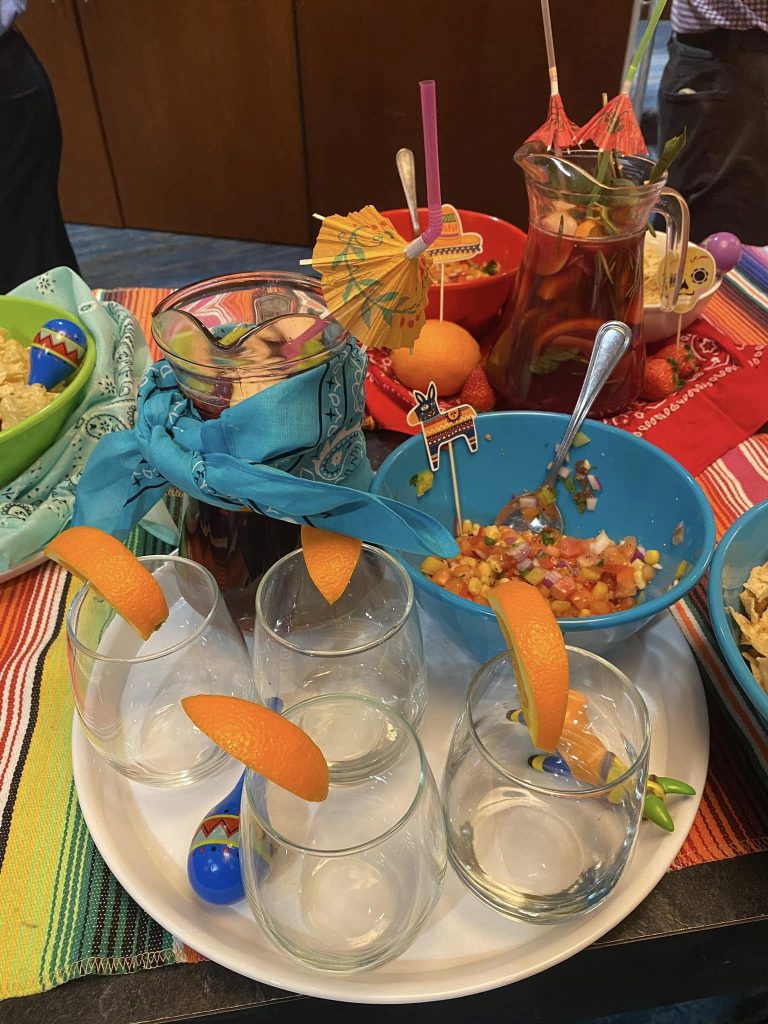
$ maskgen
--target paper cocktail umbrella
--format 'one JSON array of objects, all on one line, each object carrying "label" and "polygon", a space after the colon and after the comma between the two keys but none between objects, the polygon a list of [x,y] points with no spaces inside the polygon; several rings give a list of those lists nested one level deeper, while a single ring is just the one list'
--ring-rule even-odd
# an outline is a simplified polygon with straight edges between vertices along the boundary
[{"label": "paper cocktail umbrella", "polygon": [[411,347],[424,323],[432,263],[426,247],[440,235],[442,226],[435,90],[435,81],[420,82],[429,216],[426,231],[409,243],[399,235],[389,220],[371,206],[345,216],[335,215],[324,218],[311,260],[306,261],[321,273],[323,294],[330,314],[357,339],[369,346],[385,345],[390,348]]},{"label": "paper cocktail umbrella", "polygon": [[667,0],[657,0],[647,26],[628,68],[620,93],[606,104],[580,131],[576,140],[578,144],[590,139],[600,150],[615,149],[626,155],[638,155],[647,153],[648,148],[645,141],[629,96],[629,92],[640,63],[650,43]]},{"label": "paper cocktail umbrella", "polygon": [[536,139],[543,142],[548,149],[563,149],[574,145],[579,130],[578,126],[567,117],[559,91],[558,78],[555,57],[549,4],[549,0],[541,0],[541,5],[551,91],[547,118],[543,125],[526,139],[526,143]]}]

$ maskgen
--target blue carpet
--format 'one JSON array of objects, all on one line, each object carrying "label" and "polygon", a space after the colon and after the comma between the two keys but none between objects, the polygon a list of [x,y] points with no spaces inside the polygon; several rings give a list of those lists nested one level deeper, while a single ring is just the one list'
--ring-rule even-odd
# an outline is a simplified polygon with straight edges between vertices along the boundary
[{"label": "blue carpet", "polygon": [[298,265],[299,259],[309,256],[311,252],[302,248],[145,230],[98,227],[87,225],[69,224],[67,229],[81,269],[82,276],[91,287],[113,288],[135,286],[178,287],[197,280],[238,271],[264,269],[307,272]]}]

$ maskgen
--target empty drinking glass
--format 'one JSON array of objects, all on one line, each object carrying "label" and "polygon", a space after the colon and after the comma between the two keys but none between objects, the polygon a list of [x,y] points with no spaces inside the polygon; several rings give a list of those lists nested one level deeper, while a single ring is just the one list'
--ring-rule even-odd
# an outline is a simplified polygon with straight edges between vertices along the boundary
[{"label": "empty drinking glass", "polygon": [[182,697],[202,693],[228,695],[250,699],[254,698],[249,655],[242,636],[225,606],[214,578],[204,567],[180,557],[159,555],[140,558],[161,587],[168,603],[169,617],[146,642],[88,583],[76,593],[67,616],[68,655],[76,708],[90,743],[112,766],[131,779],[155,785],[178,786],[193,782],[215,771],[228,756],[193,725],[180,703]]},{"label": "empty drinking glass", "polygon": [[284,716],[305,730],[321,748],[330,740],[343,763],[345,734],[353,745],[355,731],[377,731],[382,738],[380,761],[371,763],[369,774],[352,782],[331,768],[329,795],[322,803],[308,803],[248,770],[241,808],[241,859],[245,889],[252,911],[276,945],[307,966],[331,972],[356,972],[378,967],[402,953],[412,942],[440,897],[446,864],[445,827],[437,789],[418,737],[400,715],[363,695],[319,695],[284,711]]},{"label": "empty drinking glass", "polygon": [[314,695],[355,691],[377,699],[398,712],[417,730],[426,706],[427,686],[421,634],[410,576],[392,556],[371,545],[363,544],[359,562],[343,595],[333,604],[328,603],[310,579],[301,549],[285,556],[266,572],[256,593],[256,623],[254,629],[254,673],[257,690],[263,703],[277,699],[280,707],[289,707]]},{"label": "empty drinking glass", "polygon": [[536,923],[555,921],[595,908],[615,887],[628,861],[636,838],[643,807],[650,738],[648,712],[639,691],[622,672],[597,655],[568,646],[571,692],[566,723],[556,756],[537,752],[521,719],[517,672],[512,652],[504,652],[481,667],[471,683],[465,708],[456,726],[446,764],[444,801],[450,859],[461,880],[484,902],[509,917]]}]

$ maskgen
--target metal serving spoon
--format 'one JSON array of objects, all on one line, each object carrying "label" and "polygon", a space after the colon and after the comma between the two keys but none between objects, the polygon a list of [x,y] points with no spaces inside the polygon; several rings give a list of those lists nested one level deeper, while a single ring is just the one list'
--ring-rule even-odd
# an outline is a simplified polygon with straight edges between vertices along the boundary
[{"label": "metal serving spoon", "polygon": [[396,154],[396,163],[410,216],[412,226],[414,233],[414,238],[420,234],[421,230],[418,213],[418,209],[415,176],[415,161],[413,151],[402,147]]},{"label": "metal serving spoon", "polygon": [[[537,492],[527,492],[513,496],[496,517],[495,525],[507,525],[519,531],[526,530],[538,533],[544,530],[563,531],[563,518],[555,500],[543,507],[538,495],[546,487],[553,492],[560,471],[574,439],[600,391],[631,343],[632,331],[627,325],[618,321],[608,321],[598,329],[581,391],[564,436],[557,448],[551,466]],[[523,498],[525,507],[529,508],[538,506],[536,516],[529,521],[523,515],[521,505]]]}]

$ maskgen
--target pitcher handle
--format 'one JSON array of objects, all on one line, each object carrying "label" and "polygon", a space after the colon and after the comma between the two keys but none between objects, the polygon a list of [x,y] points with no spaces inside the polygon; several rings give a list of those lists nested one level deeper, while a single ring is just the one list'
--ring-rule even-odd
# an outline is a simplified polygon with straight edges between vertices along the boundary
[{"label": "pitcher handle", "polygon": [[667,269],[661,278],[660,295],[660,306],[663,311],[668,312],[673,310],[677,303],[682,282],[689,237],[689,211],[685,199],[674,189],[666,187],[661,190],[654,210],[664,218],[666,225],[666,241],[663,266]]}]

